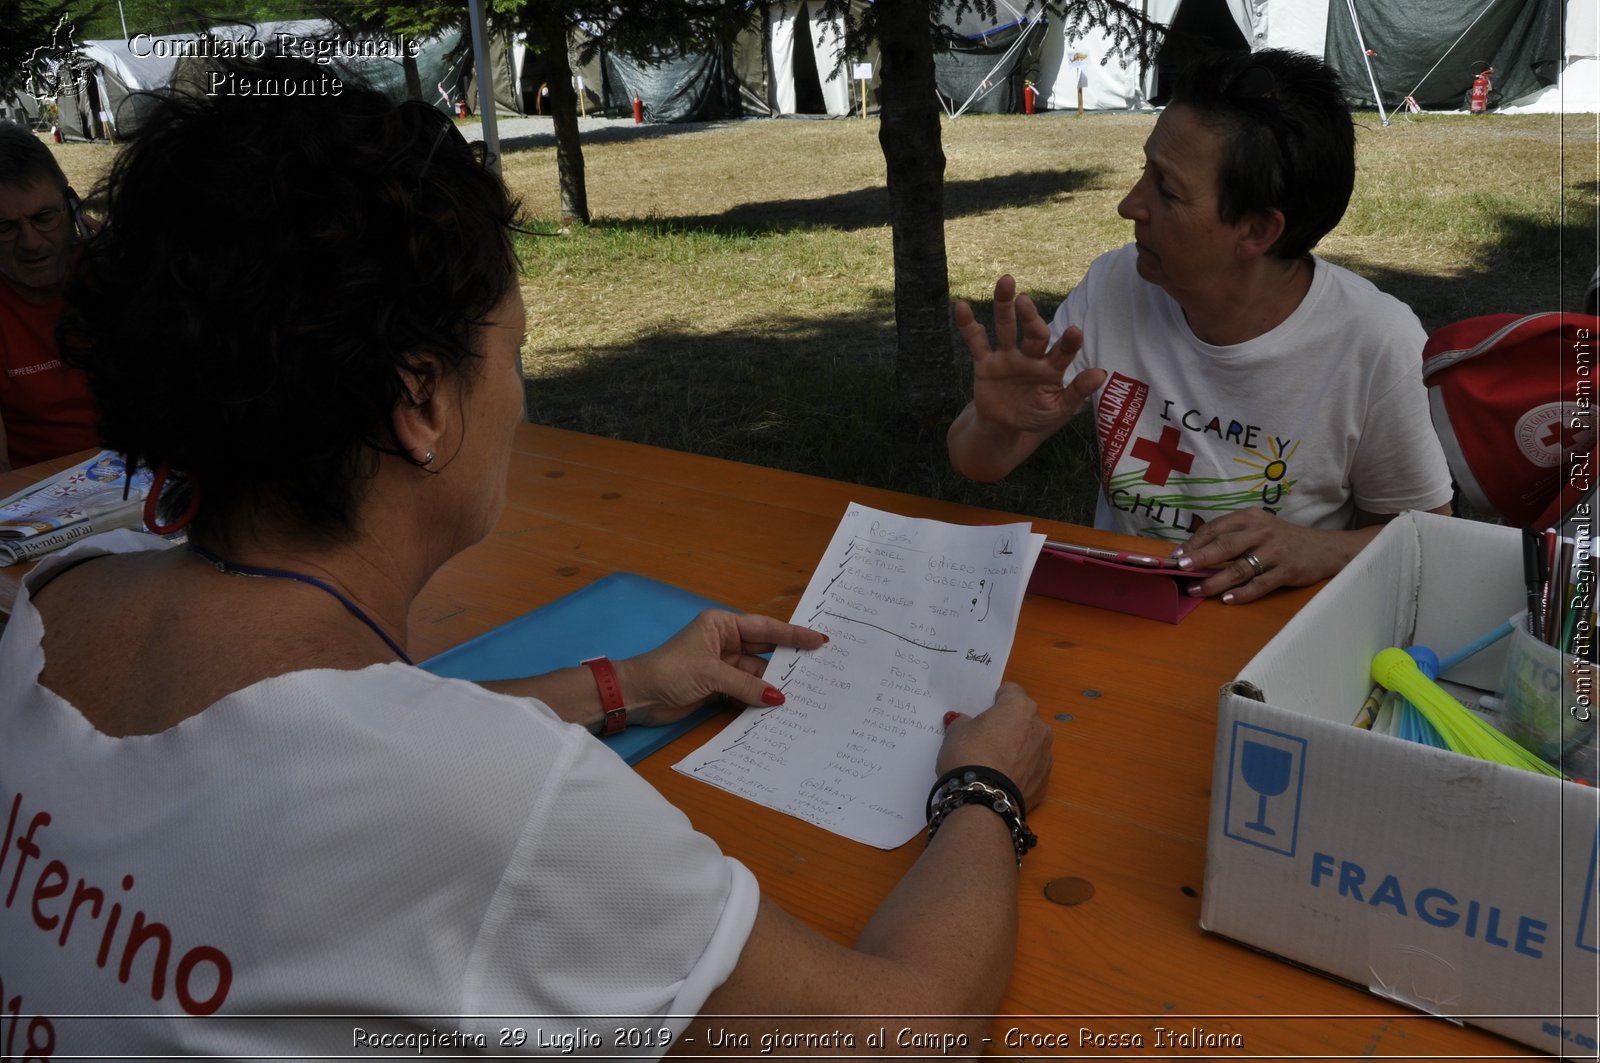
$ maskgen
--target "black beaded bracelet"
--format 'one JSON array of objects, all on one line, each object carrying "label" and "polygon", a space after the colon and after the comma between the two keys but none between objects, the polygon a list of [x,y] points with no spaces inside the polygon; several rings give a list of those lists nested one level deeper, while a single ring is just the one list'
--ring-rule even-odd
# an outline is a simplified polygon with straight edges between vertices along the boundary
[{"label": "black beaded bracelet", "polygon": [[941,788],[951,781],[971,782],[980,780],[1006,791],[1021,818],[1026,818],[1026,806],[1020,790],[1009,777],[995,769],[981,765],[965,765],[950,770],[941,775],[930,790],[925,815],[931,819],[936,796]]},{"label": "black beaded bracelet", "polygon": [[944,773],[930,791],[927,807],[929,842],[933,838],[946,816],[956,808],[969,803],[983,804],[1001,816],[1011,833],[1018,866],[1021,866],[1022,857],[1037,844],[1037,838],[1027,826],[1025,820],[1025,804],[1016,785],[1002,773],[982,765],[967,765]]}]

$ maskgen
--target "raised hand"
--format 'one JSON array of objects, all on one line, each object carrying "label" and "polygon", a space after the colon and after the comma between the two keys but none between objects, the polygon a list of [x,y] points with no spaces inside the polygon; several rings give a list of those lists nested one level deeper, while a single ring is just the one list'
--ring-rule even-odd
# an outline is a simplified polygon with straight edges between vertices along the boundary
[{"label": "raised hand", "polygon": [[974,359],[974,398],[953,423],[947,439],[953,464],[971,479],[994,480],[1004,476],[1077,413],[1106,379],[1104,370],[1087,370],[1066,381],[1066,375],[1082,344],[1082,330],[1070,327],[1053,346],[1049,344],[1049,326],[1027,295],[1016,295],[1014,279],[1008,275],[1000,277],[995,288],[994,344],[966,301],[956,302],[953,321]]}]

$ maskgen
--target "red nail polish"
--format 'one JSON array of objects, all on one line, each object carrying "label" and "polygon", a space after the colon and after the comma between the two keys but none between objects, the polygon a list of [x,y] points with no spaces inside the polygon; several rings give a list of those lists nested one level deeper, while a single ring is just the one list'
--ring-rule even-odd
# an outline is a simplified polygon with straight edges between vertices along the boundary
[{"label": "red nail polish", "polygon": [[947,728],[956,720],[960,717],[961,713],[954,711],[950,711],[945,714],[943,718],[943,725]]},{"label": "red nail polish", "polygon": [[785,700],[785,695],[780,691],[773,687],[768,687],[763,690],[761,697],[762,702],[768,705],[775,706],[784,704]]},{"label": "red nail polish", "polygon": [[824,644],[829,643],[831,640],[829,636],[825,633],[822,633],[822,639]]}]

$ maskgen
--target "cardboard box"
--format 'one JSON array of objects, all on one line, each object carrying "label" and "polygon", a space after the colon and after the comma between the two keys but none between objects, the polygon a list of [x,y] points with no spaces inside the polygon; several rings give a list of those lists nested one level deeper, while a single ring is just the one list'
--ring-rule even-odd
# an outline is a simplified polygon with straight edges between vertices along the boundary
[{"label": "cardboard box", "polygon": [[[1518,531],[1425,513],[1398,517],[1270,642],[1221,693],[1201,923],[1206,929],[1335,976],[1412,1007],[1492,1030],[1555,1056],[1594,1058],[1597,1032],[1597,862],[1600,858],[1600,791],[1354,728],[1351,722],[1371,686],[1371,657],[1386,646],[1427,645],[1444,657],[1525,607]],[[1462,694],[1495,689],[1504,652],[1503,641],[1444,676]]]}]

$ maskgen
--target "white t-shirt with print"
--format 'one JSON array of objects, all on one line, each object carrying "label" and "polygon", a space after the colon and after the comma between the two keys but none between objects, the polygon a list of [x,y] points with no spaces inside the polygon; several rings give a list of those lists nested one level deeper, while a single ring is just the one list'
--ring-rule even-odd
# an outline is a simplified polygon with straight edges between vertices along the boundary
[{"label": "white t-shirt with print", "polygon": [[[53,1040],[53,1055],[254,1055],[288,1057],[413,1054],[423,1038],[439,1052],[482,1033],[488,1051],[558,1053],[585,1032],[591,1053],[657,1056],[734,967],[755,919],[758,892],[755,880],[605,746],[543,705],[398,664],[289,673],[248,686],[160,734],[115,739],[98,731],[71,705],[40,685],[42,626],[25,589],[0,642],[0,983],[26,1016],[14,1046]],[[153,536],[114,531],[47,559],[26,581],[29,588],[83,555],[163,547]]]},{"label": "white t-shirt with print", "polygon": [[1350,529],[1357,508],[1380,515],[1439,507],[1452,498],[1449,470],[1431,424],[1420,356],[1427,335],[1409,308],[1349,271],[1317,258],[1308,295],[1287,319],[1260,337],[1233,346],[1214,346],[1195,338],[1179,305],[1162,289],[1138,277],[1133,244],[1102,255],[1058,309],[1051,326],[1052,344],[1073,323],[1084,329],[1084,343],[1067,376],[1094,367],[1111,374],[1094,399],[1102,462],[1097,527],[1182,542],[1205,521],[1254,506],[1306,527]]}]

